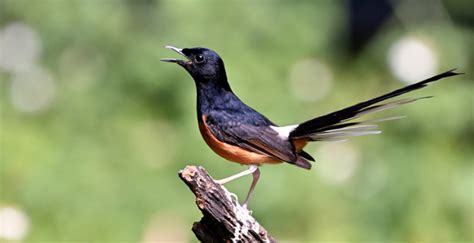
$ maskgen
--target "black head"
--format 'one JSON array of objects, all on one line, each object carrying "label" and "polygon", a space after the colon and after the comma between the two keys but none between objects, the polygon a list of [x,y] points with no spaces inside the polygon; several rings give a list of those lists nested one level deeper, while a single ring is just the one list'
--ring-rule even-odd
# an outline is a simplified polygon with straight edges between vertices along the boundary
[{"label": "black head", "polygon": [[224,64],[222,60],[217,53],[209,49],[205,48],[198,47],[194,48],[185,48],[181,49],[173,46],[166,46],[164,47],[174,51],[184,56],[188,60],[182,60],[170,58],[161,59],[162,61],[176,63],[181,66],[188,71],[188,72],[194,79],[197,82],[224,81],[225,84],[227,81]]}]

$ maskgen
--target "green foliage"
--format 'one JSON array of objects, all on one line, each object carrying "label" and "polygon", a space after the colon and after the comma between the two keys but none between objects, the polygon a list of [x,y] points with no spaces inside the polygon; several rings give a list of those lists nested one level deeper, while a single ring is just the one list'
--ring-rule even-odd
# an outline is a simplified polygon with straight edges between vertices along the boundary
[{"label": "green foliage", "polygon": [[[248,1],[65,1],[49,0],[27,1],[0,0],[0,29],[14,22],[22,23],[37,32],[42,44],[37,64],[51,74],[56,88],[54,99],[46,109],[32,113],[18,111],[12,102],[11,86],[14,73],[0,69],[0,126],[1,205],[12,205],[23,210],[32,222],[26,242],[124,242],[180,240],[195,241],[190,230],[192,223],[200,217],[191,194],[177,176],[177,172],[187,164],[203,165],[217,179],[245,169],[216,156],[204,143],[196,126],[194,82],[180,67],[158,61],[163,58],[177,55],[162,47],[168,43],[181,47],[205,46],[215,50],[224,58],[232,88],[243,100],[279,124],[290,124],[346,106],[404,85],[396,81],[386,64],[386,54],[393,42],[407,34],[413,34],[429,40],[436,48],[441,72],[455,66],[466,72],[472,72],[472,31],[438,18],[421,24],[401,26],[392,18],[357,58],[351,58],[345,50],[346,6],[337,1],[304,2],[266,1],[255,3]],[[278,239],[304,241],[421,242],[467,242],[473,239],[473,184],[473,92],[472,73],[439,82],[411,96],[436,96],[387,113],[391,115],[403,114],[408,118],[382,124],[383,135],[351,139],[345,146],[313,144],[308,149],[318,161],[310,172],[285,164],[263,167],[261,180],[250,205],[255,217]],[[316,59],[329,68],[332,76],[330,91],[319,100],[301,100],[293,92],[289,77],[294,64],[309,58]],[[227,187],[242,199],[249,188],[250,177],[230,183]],[[341,157],[337,149],[349,149],[349,158]],[[351,160],[352,171],[347,172],[346,160]],[[339,180],[340,173],[349,173]]]}]

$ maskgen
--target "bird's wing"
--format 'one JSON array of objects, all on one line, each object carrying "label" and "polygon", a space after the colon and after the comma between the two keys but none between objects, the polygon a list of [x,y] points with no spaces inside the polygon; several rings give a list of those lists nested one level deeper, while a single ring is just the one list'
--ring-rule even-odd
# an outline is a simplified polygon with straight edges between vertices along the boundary
[{"label": "bird's wing", "polygon": [[205,120],[206,125],[217,139],[223,142],[243,148],[250,151],[266,155],[286,162],[293,163],[297,160],[297,156],[292,145],[289,141],[279,137],[278,133],[268,126],[257,126],[250,124],[241,122],[231,115],[221,112],[218,113],[220,114],[208,115]]}]

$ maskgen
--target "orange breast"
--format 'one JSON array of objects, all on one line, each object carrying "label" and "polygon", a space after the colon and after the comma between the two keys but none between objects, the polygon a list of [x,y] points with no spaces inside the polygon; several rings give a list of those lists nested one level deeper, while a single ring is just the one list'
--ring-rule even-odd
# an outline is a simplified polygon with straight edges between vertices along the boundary
[{"label": "orange breast", "polygon": [[203,122],[199,122],[199,128],[204,140],[211,149],[216,153],[222,157],[230,161],[242,164],[251,164],[274,163],[281,163],[282,161],[266,155],[246,150],[237,146],[231,145],[220,141],[215,137],[207,126],[205,122],[205,116],[203,116]]}]

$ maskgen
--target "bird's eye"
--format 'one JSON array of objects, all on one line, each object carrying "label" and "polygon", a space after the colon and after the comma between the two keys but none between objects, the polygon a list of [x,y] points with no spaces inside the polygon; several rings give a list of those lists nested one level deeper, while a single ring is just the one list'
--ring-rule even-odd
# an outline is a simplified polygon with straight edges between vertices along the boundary
[{"label": "bird's eye", "polygon": [[202,63],[206,60],[205,59],[203,55],[196,55],[195,58],[195,62],[198,63]]}]

